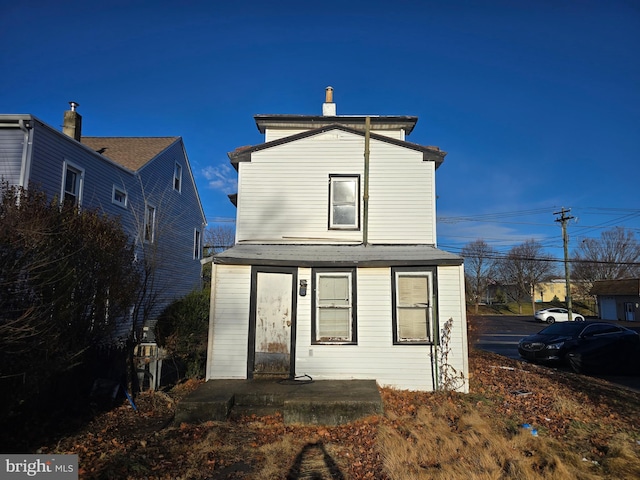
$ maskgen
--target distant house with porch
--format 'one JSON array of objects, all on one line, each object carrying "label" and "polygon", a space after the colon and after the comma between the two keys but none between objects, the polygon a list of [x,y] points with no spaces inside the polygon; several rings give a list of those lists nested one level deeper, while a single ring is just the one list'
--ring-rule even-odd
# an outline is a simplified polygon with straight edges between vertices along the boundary
[{"label": "distant house with porch", "polygon": [[591,290],[591,294],[596,296],[598,308],[599,318],[607,320],[632,321],[640,321],[640,279],[622,279],[618,280],[603,280],[595,281]]},{"label": "distant house with porch", "polygon": [[265,135],[264,143],[231,151],[229,159],[238,173],[238,194],[230,197],[237,207],[235,246],[213,257],[211,311],[206,379],[242,379],[266,376],[296,377],[305,375],[315,379],[375,379],[380,385],[413,390],[435,390],[447,386],[468,392],[468,366],[463,259],[459,256],[436,248],[435,173],[447,154],[436,147],[415,144],[405,140],[417,123],[417,116],[337,116],[332,89],[328,87],[322,115],[255,115],[256,128]]}]

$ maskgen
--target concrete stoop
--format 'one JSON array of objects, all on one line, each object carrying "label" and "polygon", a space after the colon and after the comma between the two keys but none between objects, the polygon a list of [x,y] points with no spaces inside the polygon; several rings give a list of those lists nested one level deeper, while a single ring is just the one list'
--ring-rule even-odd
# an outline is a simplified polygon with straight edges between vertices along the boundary
[{"label": "concrete stoop", "polygon": [[291,381],[282,383],[271,380],[210,380],[179,402],[174,423],[199,423],[209,421],[222,421],[243,415],[264,415],[278,412],[282,413],[285,424],[339,425],[353,421],[364,417],[383,413],[383,405],[375,380],[321,380],[308,383]]}]

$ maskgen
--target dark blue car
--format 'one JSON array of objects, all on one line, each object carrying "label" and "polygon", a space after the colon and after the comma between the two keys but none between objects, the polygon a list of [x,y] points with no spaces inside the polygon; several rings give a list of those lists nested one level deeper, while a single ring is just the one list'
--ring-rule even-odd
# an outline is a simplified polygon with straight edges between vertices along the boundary
[{"label": "dark blue car", "polygon": [[585,322],[572,322],[554,323],[535,334],[525,337],[519,342],[518,350],[521,357],[532,362],[548,363],[568,361],[575,371],[584,371],[607,370],[611,367],[619,369],[624,369],[634,364],[640,351],[640,335],[632,330],[608,322],[587,321]]}]

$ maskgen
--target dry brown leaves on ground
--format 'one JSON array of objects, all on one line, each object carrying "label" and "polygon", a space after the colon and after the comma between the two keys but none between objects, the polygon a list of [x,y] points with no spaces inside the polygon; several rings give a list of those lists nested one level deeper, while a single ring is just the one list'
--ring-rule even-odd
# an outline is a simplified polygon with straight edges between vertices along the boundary
[{"label": "dry brown leaves on ground", "polygon": [[[475,350],[470,356],[471,385],[470,394],[412,392],[381,389],[386,415],[370,417],[339,427],[287,426],[280,415],[246,417],[239,420],[176,425],[171,424],[177,399],[195,387],[196,382],[181,386],[170,394],[148,393],[137,397],[137,413],[128,403],[97,417],[83,430],[41,450],[50,453],[78,453],[80,461],[80,479],[93,479],[444,479],[467,478],[542,479],[640,478],[640,395],[614,387],[601,380],[534,366]],[[536,437],[521,424],[529,424],[538,431]]]}]

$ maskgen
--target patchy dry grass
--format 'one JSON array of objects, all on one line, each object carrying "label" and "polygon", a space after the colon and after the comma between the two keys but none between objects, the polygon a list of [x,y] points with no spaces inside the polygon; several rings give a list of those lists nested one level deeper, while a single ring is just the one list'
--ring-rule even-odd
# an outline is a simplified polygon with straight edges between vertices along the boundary
[{"label": "patchy dry grass", "polygon": [[[138,400],[139,413],[135,413],[126,404],[95,419],[85,430],[42,448],[42,452],[79,454],[82,479],[377,479],[385,480],[438,479],[613,479],[640,479],[640,394],[616,388],[600,380],[537,367],[475,350],[470,357],[472,371],[471,394],[411,392],[381,389],[386,413],[338,427],[285,426],[281,416],[250,417],[228,422],[209,422],[197,425],[167,426],[175,410],[175,401],[157,394],[142,395]],[[525,423],[537,429],[537,437],[521,425]]]}]

